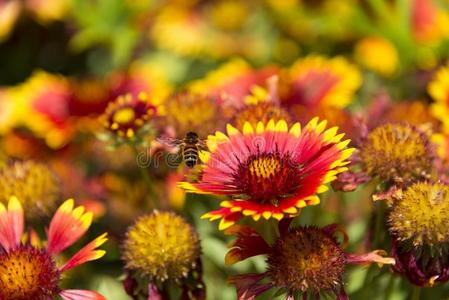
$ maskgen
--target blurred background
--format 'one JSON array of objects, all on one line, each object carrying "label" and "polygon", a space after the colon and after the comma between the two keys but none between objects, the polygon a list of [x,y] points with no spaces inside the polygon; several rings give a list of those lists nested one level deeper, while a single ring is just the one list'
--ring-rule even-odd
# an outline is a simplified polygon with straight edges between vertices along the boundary
[{"label": "blurred background", "polygon": [[[286,96],[284,104],[293,120],[306,121],[316,114],[325,117],[356,141],[360,128],[348,118],[363,118],[372,128],[380,119],[432,125],[440,140],[448,137],[441,118],[431,113],[430,105],[438,100],[428,93],[427,86],[449,57],[449,1],[445,0],[228,0],[205,1],[195,0],[0,0],[0,165],[8,169],[12,161],[42,161],[58,176],[56,203],[70,196],[96,213],[94,224],[85,242],[105,231],[109,232],[110,240],[104,247],[108,254],[102,259],[78,268],[66,280],[67,286],[98,290],[111,300],[129,299],[122,287],[123,267],[120,255],[120,243],[129,225],[141,214],[152,209],[154,201],[162,208],[175,210],[186,218],[198,231],[201,242],[203,267],[208,299],[236,299],[235,288],[227,284],[228,275],[265,271],[264,257],[256,257],[229,267],[223,263],[230,239],[217,230],[217,223],[199,219],[202,214],[218,207],[217,197],[187,195],[175,185],[185,177],[187,171],[181,166],[155,166],[153,161],[144,167],[136,165],[136,150],[151,157],[161,149],[154,143],[155,137],[168,132],[179,139],[188,131],[197,131],[203,139],[231,120],[238,123],[226,109],[224,91],[242,103],[245,96],[261,93],[254,86],[264,86],[271,75],[301,81],[302,87],[321,89],[318,94],[304,92],[304,99],[290,105]],[[330,191],[322,196],[320,206],[304,209],[297,223],[323,225],[336,222],[343,224],[350,238],[348,251],[363,252],[369,248],[373,205],[370,197],[376,184],[367,184],[361,189],[348,193]],[[133,145],[111,135],[100,120],[108,113],[106,107],[119,96],[129,93],[135,95],[146,92],[160,113],[149,132]],[[387,268],[374,270],[373,281],[365,281],[367,267],[350,267],[345,280],[350,299],[387,299],[408,299],[411,287],[406,281],[390,275]],[[431,289],[424,289],[422,299],[449,299],[449,287],[442,285]],[[54,210],[53,204],[42,218],[29,217],[29,222],[39,228],[47,223]],[[29,178],[28,193],[36,193],[32,182],[42,182],[42,173],[38,172]],[[207,95],[200,99],[179,96],[178,91]],[[260,230],[268,232],[270,224],[258,224]],[[338,88],[321,87],[324,81],[331,86],[339,82]],[[284,93],[283,85],[279,83],[279,94]],[[0,180],[6,182],[10,170]],[[447,147],[441,149],[445,156]]]}]

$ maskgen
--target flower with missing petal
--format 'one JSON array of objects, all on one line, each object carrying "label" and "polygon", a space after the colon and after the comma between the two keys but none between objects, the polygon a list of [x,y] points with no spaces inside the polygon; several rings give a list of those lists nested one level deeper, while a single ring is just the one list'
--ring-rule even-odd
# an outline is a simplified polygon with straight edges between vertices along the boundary
[{"label": "flower with missing petal", "polygon": [[174,213],[154,211],[153,213],[141,217],[127,231],[126,238],[123,243],[123,256],[127,269],[140,272],[152,280],[157,280],[163,282],[169,279],[177,281],[187,277],[190,271],[194,268],[200,253],[199,239],[195,229],[181,217]]},{"label": "flower with missing petal", "polygon": [[367,174],[374,176],[376,175],[385,180],[406,183],[416,178],[424,178],[428,177],[431,170],[434,157],[434,150],[430,141],[427,133],[414,126],[407,123],[389,123],[378,127],[371,131],[363,142],[360,148],[360,159]]},{"label": "flower with missing petal", "polygon": [[[394,259],[382,256],[383,252],[379,250],[360,255],[346,253],[341,244],[336,238],[336,233],[340,232],[339,226],[333,224],[322,228],[314,227],[300,227],[289,229],[281,229],[289,226],[284,224],[280,228],[281,234],[271,246],[266,242],[263,237],[250,227],[235,225],[227,230],[226,234],[237,234],[237,239],[233,242],[225,260],[227,264],[232,264],[257,255],[267,255],[267,272],[259,274],[245,274],[231,277],[230,282],[236,286],[239,300],[249,300],[273,288],[288,294],[285,299],[294,299],[301,296],[306,297],[309,293],[319,300],[321,293],[333,293],[337,295],[337,299],[344,300],[348,298],[343,288],[343,276],[346,265],[353,264],[366,264],[374,262],[381,264],[394,264]],[[344,243],[348,239],[343,231]]]},{"label": "flower with missing petal", "polygon": [[57,207],[60,202],[61,191],[60,180],[52,170],[45,164],[32,161],[25,161],[23,162],[17,161],[0,168],[0,203],[7,204],[11,196],[16,196],[25,208],[27,218],[35,220],[40,217],[49,216]]},{"label": "flower with missing petal", "polygon": [[448,256],[449,234],[447,230],[447,225],[449,221],[449,186],[444,184],[419,182],[410,186],[400,195],[394,198],[388,216],[388,226],[393,241],[392,254],[396,259],[397,263],[392,270],[407,278],[412,283],[419,286],[432,286],[437,283],[442,283],[449,280],[449,267]]},{"label": "flower with missing petal", "polygon": [[182,289],[183,299],[205,299],[204,286],[202,279],[202,269],[200,257],[200,247],[198,235],[194,228],[184,218],[170,211],[155,211],[139,218],[128,230],[122,246],[125,265],[127,276],[123,283],[127,293],[135,298],[141,295],[146,299],[158,299],[174,287],[171,282]]},{"label": "flower with missing petal", "polygon": [[285,120],[281,120],[276,123],[272,120],[265,124],[260,122],[254,127],[248,122],[244,124],[242,133],[228,123],[226,135],[220,132],[208,137],[207,141],[208,151],[200,151],[200,157],[204,164],[199,181],[193,183],[183,182],[179,185],[189,192],[204,194],[228,195],[234,199],[220,203],[222,208],[208,213],[202,217],[213,220],[221,218],[220,229],[225,229],[243,216],[250,216],[255,220],[259,220],[262,216],[266,219],[275,218],[281,220],[285,215],[290,216],[298,214],[301,208],[310,205],[317,205],[320,201],[316,193],[322,193],[329,188],[325,185],[334,180],[337,174],[346,170],[347,160],[351,155],[354,149],[345,149],[350,140],[341,141],[345,134],[337,134],[337,127],[326,129],[326,121],[318,122],[318,118],[314,118],[303,129],[298,122],[289,129]]},{"label": "flower with missing petal", "polygon": [[44,299],[53,299],[59,296],[66,300],[101,300],[106,298],[96,292],[85,290],[62,290],[59,285],[63,273],[83,263],[101,258],[106,252],[102,250],[95,250],[107,240],[105,233],[86,245],[61,266],[58,265],[55,257],[78,240],[85,234],[92,221],[92,214],[84,211],[82,206],[74,208],[74,200],[68,200],[61,205],[53,217],[47,232],[48,241],[43,249],[34,244],[32,237],[28,243],[21,242],[24,229],[24,214],[19,200],[15,197],[11,197],[7,208],[0,202],[0,299],[17,300]]}]

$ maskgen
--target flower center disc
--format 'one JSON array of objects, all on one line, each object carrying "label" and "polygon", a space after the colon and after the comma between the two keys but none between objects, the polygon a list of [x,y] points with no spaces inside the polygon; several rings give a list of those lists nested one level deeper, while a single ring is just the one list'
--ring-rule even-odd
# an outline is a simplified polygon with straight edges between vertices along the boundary
[{"label": "flower center disc", "polygon": [[60,275],[51,257],[45,252],[32,247],[19,247],[7,253],[0,254],[0,299],[17,300],[22,300],[37,299],[48,300],[53,299],[59,293],[58,283]]},{"label": "flower center disc", "polygon": [[328,290],[340,284],[345,265],[344,254],[338,243],[333,238],[317,228],[310,227],[295,229],[276,242],[274,246],[273,251],[269,256],[267,261],[269,268],[268,274],[276,284],[276,286],[285,287],[293,290],[302,292],[309,291],[318,292],[321,290]]},{"label": "flower center disc", "polygon": [[134,120],[135,116],[135,114],[134,110],[130,107],[126,107],[118,110],[113,116],[113,121],[120,124],[126,124],[130,123]]},{"label": "flower center disc", "polygon": [[242,192],[249,196],[251,200],[263,203],[269,202],[274,205],[278,204],[280,198],[289,194],[297,188],[299,176],[298,177],[299,168],[295,168],[288,156],[281,157],[277,154],[266,154],[264,155],[258,155],[254,157],[250,157],[240,168],[236,181]]}]

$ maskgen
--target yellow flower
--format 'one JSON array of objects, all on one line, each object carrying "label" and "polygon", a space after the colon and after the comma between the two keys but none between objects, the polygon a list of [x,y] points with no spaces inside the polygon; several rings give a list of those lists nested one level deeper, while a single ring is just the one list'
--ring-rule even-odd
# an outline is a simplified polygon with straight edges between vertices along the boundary
[{"label": "yellow flower", "polygon": [[164,8],[156,17],[150,34],[156,45],[161,48],[171,50],[179,54],[187,56],[197,56],[202,54],[208,50],[208,47],[211,47],[209,38],[204,38],[204,36],[210,33],[203,19],[192,10],[178,6],[171,5]]},{"label": "yellow flower", "polygon": [[416,183],[403,192],[401,196],[393,202],[392,208],[389,217],[390,230],[397,239],[402,240],[411,240],[414,246],[419,246],[423,244],[432,245],[449,241],[449,234],[447,230],[447,225],[449,221],[449,186],[441,184],[421,183]]},{"label": "yellow flower", "polygon": [[399,63],[398,54],[394,45],[389,40],[379,37],[366,37],[358,42],[355,47],[355,58],[359,63],[368,69],[387,77],[394,75],[398,71]]},{"label": "yellow flower", "polygon": [[35,15],[38,20],[43,23],[47,23],[58,20],[62,20],[66,16],[70,9],[71,4],[71,0],[42,0],[38,1],[27,1],[27,9],[34,15]]},{"label": "yellow flower", "polygon": [[165,116],[168,124],[174,128],[178,136],[183,136],[190,131],[196,132],[200,137],[204,137],[215,132],[217,130],[224,125],[222,119],[219,106],[207,96],[185,92],[168,97],[164,103]]},{"label": "yellow flower", "polygon": [[12,30],[19,16],[21,9],[21,2],[17,0],[2,2],[0,5],[0,41],[7,37]]},{"label": "yellow flower", "polygon": [[428,92],[435,102],[431,107],[431,111],[433,115],[443,123],[444,129],[445,132],[449,132],[449,64],[440,68],[436,73],[433,79],[428,86]]},{"label": "yellow flower", "polygon": [[155,211],[152,213],[144,216],[138,219],[128,230],[123,246],[123,256],[127,268],[135,271],[139,271],[153,279],[164,281],[168,279],[178,281],[187,277],[189,272],[193,269],[200,254],[200,249],[198,236],[194,228],[181,217],[171,212],[163,212]]},{"label": "yellow flower", "polygon": [[61,192],[59,178],[51,171],[47,165],[31,161],[18,162],[7,165],[0,169],[0,203],[7,204],[11,196],[16,196],[24,207],[28,218],[34,219],[48,216],[55,210],[60,200]]},{"label": "yellow flower", "polygon": [[385,180],[395,180],[400,178],[404,180],[410,180],[413,178],[420,178],[428,176],[432,166],[433,154],[428,135],[414,126],[404,123],[398,124],[388,124],[380,126],[370,132],[360,148],[360,158],[367,172],[371,175],[377,175]]}]

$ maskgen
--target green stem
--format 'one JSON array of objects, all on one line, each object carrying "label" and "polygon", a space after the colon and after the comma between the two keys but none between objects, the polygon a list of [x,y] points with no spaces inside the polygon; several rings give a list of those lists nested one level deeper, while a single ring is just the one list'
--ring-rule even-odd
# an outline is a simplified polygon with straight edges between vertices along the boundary
[{"label": "green stem", "polygon": [[[383,227],[384,217],[384,204],[382,203],[377,203],[375,219],[374,228],[374,236],[372,246],[374,249],[378,248],[380,243],[381,243],[381,239]],[[371,281],[373,278],[373,274],[375,271],[376,267],[372,263],[371,265],[366,273],[363,284],[363,287],[364,293],[368,290],[370,289],[370,285]]]},{"label": "green stem", "polygon": [[374,236],[372,248],[378,248],[381,241],[381,237],[383,234],[384,213],[384,203],[380,202],[382,203],[377,203],[376,214],[375,221]]},{"label": "green stem", "polygon": [[421,289],[420,287],[416,286],[415,285],[412,291],[412,295],[411,300],[418,300],[420,299]]},{"label": "green stem", "polygon": [[389,279],[387,287],[385,292],[385,296],[384,299],[388,300],[390,299],[394,289],[395,282],[395,278],[396,278],[393,273],[389,273]]},{"label": "green stem", "polygon": [[[141,166],[137,166],[147,187],[150,194],[150,203],[153,209],[158,207],[157,203],[158,204],[155,200],[155,198],[156,194],[154,192],[152,188],[152,182],[150,177],[146,169],[147,168],[145,168]],[[137,159],[139,155],[139,151],[135,144],[130,147],[132,147],[134,151],[135,157]]]}]

